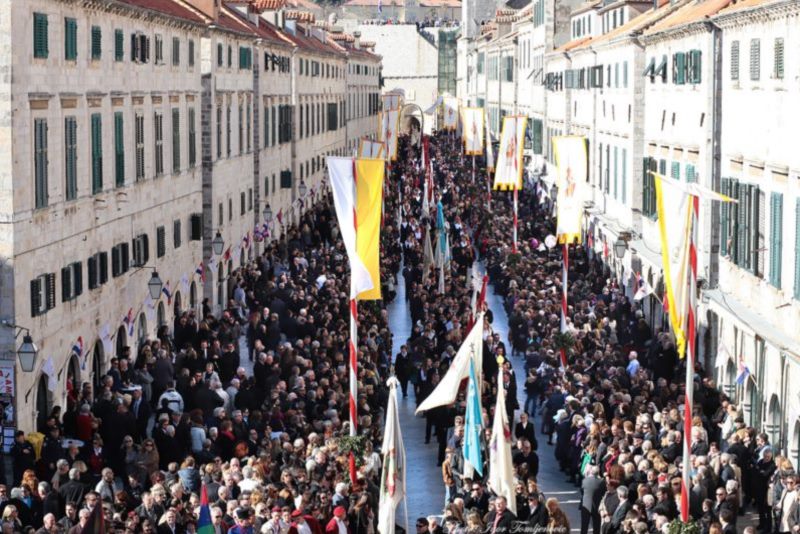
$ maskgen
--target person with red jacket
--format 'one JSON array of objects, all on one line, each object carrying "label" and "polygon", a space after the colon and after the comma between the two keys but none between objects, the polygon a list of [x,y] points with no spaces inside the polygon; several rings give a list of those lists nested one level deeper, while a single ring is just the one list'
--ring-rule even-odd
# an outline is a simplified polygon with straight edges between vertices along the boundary
[{"label": "person with red jacket", "polygon": [[289,529],[288,534],[325,534],[319,522],[312,516],[303,514],[302,510],[296,509],[291,514],[292,521]]},{"label": "person with red jacket", "polygon": [[325,534],[350,534],[350,530],[346,522],[347,510],[342,506],[336,506],[333,511],[333,516],[327,524],[325,528]]}]

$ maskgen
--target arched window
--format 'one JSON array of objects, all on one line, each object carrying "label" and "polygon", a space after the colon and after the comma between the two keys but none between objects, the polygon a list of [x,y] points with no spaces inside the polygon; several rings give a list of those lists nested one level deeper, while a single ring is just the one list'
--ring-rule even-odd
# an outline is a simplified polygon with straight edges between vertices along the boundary
[{"label": "arched window", "polygon": [[174,300],[173,313],[175,318],[180,317],[182,310],[181,294],[179,291],[174,294]]},{"label": "arched window", "polygon": [[197,293],[196,284],[194,281],[191,283],[190,290],[190,308],[194,310],[196,308],[197,304]]},{"label": "arched window", "polygon": [[148,331],[147,320],[144,312],[139,315],[138,326],[138,337],[137,339],[139,347],[147,340],[148,335]]},{"label": "arched window", "polygon": [[41,372],[37,387],[36,400],[37,422],[37,430],[42,431],[45,427],[48,416],[52,407],[52,401],[51,394],[47,386],[48,376]]},{"label": "arched window", "polygon": [[160,301],[157,308],[157,327],[160,327],[165,324],[166,319],[165,314],[165,309],[164,302]]},{"label": "arched window", "polygon": [[120,358],[124,356],[124,350],[128,343],[127,338],[127,328],[124,324],[119,327],[117,332],[116,341],[116,357]]},{"label": "arched window", "polygon": [[98,340],[95,345],[92,357],[92,376],[93,394],[96,395],[100,389],[100,380],[103,375],[103,367],[105,363],[104,352],[102,341]]}]

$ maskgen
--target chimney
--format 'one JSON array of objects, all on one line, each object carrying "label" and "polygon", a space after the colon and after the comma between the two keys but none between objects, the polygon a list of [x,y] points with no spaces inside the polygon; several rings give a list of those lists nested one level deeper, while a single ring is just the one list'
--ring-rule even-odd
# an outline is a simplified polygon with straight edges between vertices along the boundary
[{"label": "chimney", "polygon": [[361,32],[359,31],[354,31],[353,33],[354,41],[353,45],[355,49],[360,50],[361,48],[361,41],[360,36],[361,38]]},{"label": "chimney", "polygon": [[218,22],[221,8],[221,0],[187,0],[187,2],[195,8],[200,11],[214,22]]}]

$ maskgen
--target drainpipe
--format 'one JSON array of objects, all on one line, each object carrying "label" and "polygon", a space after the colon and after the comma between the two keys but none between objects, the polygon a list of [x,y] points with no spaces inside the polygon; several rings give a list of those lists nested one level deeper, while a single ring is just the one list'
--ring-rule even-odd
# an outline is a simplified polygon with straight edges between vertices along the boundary
[{"label": "drainpipe", "polygon": [[299,71],[295,63],[299,59],[295,58],[300,47],[294,46],[291,53],[291,59],[290,94],[292,110],[292,127],[290,144],[291,154],[292,187],[290,205],[293,203],[297,196],[297,189],[299,172],[297,168],[297,151],[296,134],[295,129],[302,126],[298,124],[297,115],[299,115],[297,88],[297,74]]}]

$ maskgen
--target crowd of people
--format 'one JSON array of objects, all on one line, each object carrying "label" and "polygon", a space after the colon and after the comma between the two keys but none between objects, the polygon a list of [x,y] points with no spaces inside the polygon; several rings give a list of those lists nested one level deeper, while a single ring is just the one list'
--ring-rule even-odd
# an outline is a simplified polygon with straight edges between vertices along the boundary
[{"label": "crowd of people", "polygon": [[[402,172],[406,218],[400,226],[405,262],[404,276],[414,328],[411,337],[395,359],[400,382],[411,381],[418,403],[438,385],[465,336],[472,314],[470,268],[476,258],[483,262],[508,317],[508,340],[492,330],[492,311],[485,307],[483,419],[485,464],[497,387],[496,357],[500,357],[508,413],[514,424],[513,460],[516,471],[516,515],[510,512],[505,498],[496,496],[486,484],[488,468],[484,465],[482,477],[465,465],[463,450],[465,390],[454,405],[426,411],[426,441],[433,435],[439,445],[438,461],[446,491],[444,523],[421,516],[416,532],[502,530],[525,527],[550,532],[569,532],[569,520],[556,499],[547,497],[538,484],[538,441],[553,444],[553,457],[567,480],[580,490],[580,531],[596,534],[674,532],[681,512],[685,361],[679,359],[672,334],[649,324],[642,304],[608,267],[602,254],[581,243],[570,246],[567,335],[561,334],[561,251],[544,246],[546,236],[554,234],[553,191],[542,183],[527,181],[519,203],[519,255],[511,249],[512,208],[509,195],[494,193],[487,199],[485,175],[480,165],[476,180],[456,138],[445,133],[430,140],[436,198],[443,204],[452,251],[443,292],[436,271],[424,269],[425,232],[436,235],[436,208],[430,202],[426,213],[420,185],[425,173],[408,158]],[[691,428],[691,486],[688,490],[689,516],[701,533],[800,532],[800,494],[792,460],[779,456],[765,433],[745,424],[742,409],[724,395],[698,362],[695,371]],[[525,376],[516,376],[512,358],[524,359]],[[759,515],[756,523],[742,517],[749,507]],[[560,361],[561,348],[567,355],[566,367]]]},{"label": "crowd of people", "polygon": [[[102,507],[106,532],[177,534],[196,531],[202,492],[206,492],[215,533],[351,534],[376,532],[381,460],[377,452],[382,434],[392,339],[384,306],[393,293],[388,282],[399,267],[399,235],[389,223],[382,228],[383,301],[365,302],[359,307],[358,440],[344,441],[349,432],[347,344],[349,321],[349,266],[329,199],[306,210],[284,236],[263,243],[264,252],[234,271],[227,283],[229,302],[217,316],[204,301],[202,314],[190,309],[176,317],[173,328],[160,328],[158,337],[116,355],[95,391],[88,382],[71,389],[65,410],[56,407],[36,437],[18,432],[12,449],[13,479],[0,486],[0,515],[3,532],[79,533],[85,529],[95,507]],[[356,480],[350,480],[348,447],[358,451]],[[385,209],[396,210],[396,192],[386,187]]]}]

